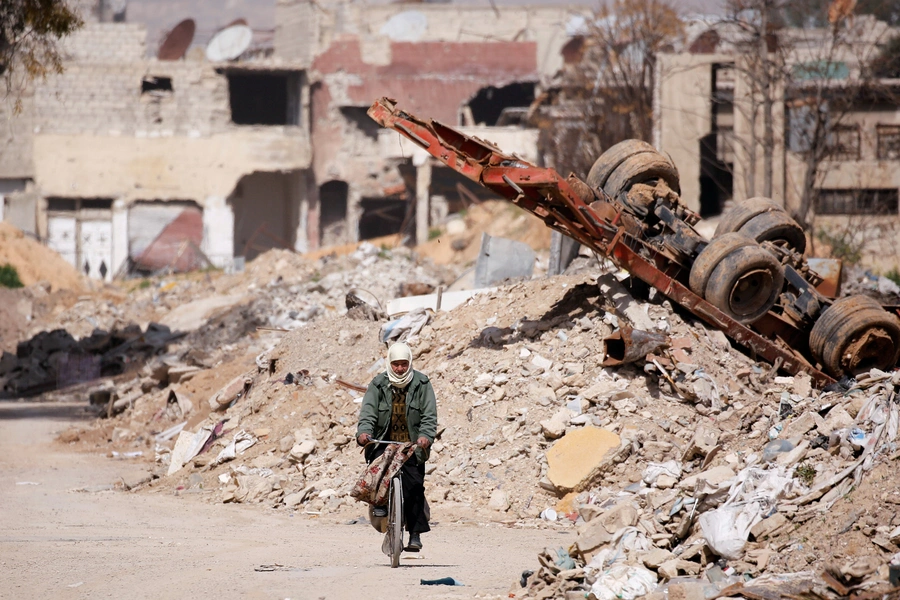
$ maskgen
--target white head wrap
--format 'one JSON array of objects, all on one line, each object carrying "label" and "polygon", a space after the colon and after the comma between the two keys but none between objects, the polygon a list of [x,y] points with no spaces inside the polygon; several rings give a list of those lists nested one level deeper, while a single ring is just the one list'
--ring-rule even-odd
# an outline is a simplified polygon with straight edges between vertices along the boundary
[{"label": "white head wrap", "polygon": [[[411,350],[407,344],[400,342],[390,346],[387,359],[388,361],[386,372],[392,385],[401,389],[406,387],[410,382],[414,373],[412,365],[412,354]],[[409,361],[409,367],[403,376],[397,376],[392,369],[390,363],[399,360],[404,360]]]}]

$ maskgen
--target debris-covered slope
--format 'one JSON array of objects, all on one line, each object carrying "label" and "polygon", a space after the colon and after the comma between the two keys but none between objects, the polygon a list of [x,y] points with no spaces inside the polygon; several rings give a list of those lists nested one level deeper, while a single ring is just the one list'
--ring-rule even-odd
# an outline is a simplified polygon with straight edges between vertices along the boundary
[{"label": "debris-covered slope", "polygon": [[[617,293],[613,279],[585,274],[531,280],[481,293],[450,312],[439,312],[411,341],[415,367],[430,375],[438,396],[440,435],[428,466],[427,497],[441,518],[474,518],[522,525],[579,529],[577,544],[536,557],[535,570],[520,595],[557,598],[569,590],[626,596],[621,584],[648,591],[673,577],[704,592],[770,573],[799,572],[825,596],[837,596],[840,586],[887,579],[887,563],[900,539],[895,507],[900,498],[891,466],[896,458],[898,407],[894,395],[900,376],[875,373],[823,395],[812,389],[808,376],[786,377],[732,348],[725,336],[675,311],[657,294],[642,302]],[[205,286],[219,295],[242,291],[249,298],[204,318],[200,328],[134,373],[108,382],[99,409],[115,416],[61,437],[89,450],[142,454],[157,461],[144,480],[127,483],[155,494],[194,488],[212,502],[242,502],[336,518],[359,515],[364,507],[347,495],[363,462],[353,439],[361,387],[384,366],[378,321],[348,318],[341,304],[348,291],[363,288],[388,295],[399,280],[443,280],[404,253],[374,252],[347,258],[345,262],[307,264],[290,255],[265,256],[240,279],[186,282],[154,297],[174,309]],[[667,345],[635,363],[606,368],[604,338],[625,322],[666,335]],[[312,306],[322,307],[301,320],[298,314]],[[832,588],[820,574],[830,565]]]}]

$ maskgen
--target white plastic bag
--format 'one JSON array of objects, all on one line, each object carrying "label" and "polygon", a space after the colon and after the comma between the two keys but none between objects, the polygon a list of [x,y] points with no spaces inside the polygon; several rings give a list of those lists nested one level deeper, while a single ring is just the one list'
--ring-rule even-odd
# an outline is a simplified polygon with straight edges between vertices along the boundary
[{"label": "white plastic bag", "polygon": [[612,567],[600,576],[592,585],[591,592],[598,600],[630,600],[651,593],[657,586],[657,574],[641,566],[620,564]]},{"label": "white plastic bag", "polygon": [[715,553],[727,559],[735,560],[741,557],[751,528],[762,519],[760,503],[756,502],[748,502],[723,506],[699,515],[699,523],[707,543]]},{"label": "white plastic bag", "polygon": [[677,461],[671,460],[661,463],[649,462],[647,468],[643,471],[642,476],[643,482],[648,485],[652,486],[660,475],[668,475],[676,479],[680,479],[682,472],[681,464]]}]

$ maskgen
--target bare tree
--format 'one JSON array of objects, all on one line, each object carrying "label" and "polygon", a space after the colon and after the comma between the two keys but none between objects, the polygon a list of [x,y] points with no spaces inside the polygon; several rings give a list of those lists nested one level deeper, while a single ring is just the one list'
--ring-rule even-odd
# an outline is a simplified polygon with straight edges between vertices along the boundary
[{"label": "bare tree", "polygon": [[793,216],[802,226],[809,227],[813,225],[819,192],[824,177],[836,161],[859,161],[861,141],[858,124],[849,123],[849,117],[860,107],[876,99],[883,99],[892,95],[891,88],[883,86],[870,67],[878,48],[877,40],[872,40],[871,20],[864,23],[855,22],[852,7],[843,2],[844,11],[834,9],[840,3],[836,2],[831,5],[828,16],[830,24],[826,36],[811,44],[815,51],[809,53],[806,62],[793,65],[788,83],[787,98],[791,118],[790,132],[794,139],[791,148],[803,161],[803,175],[798,186],[799,204],[792,209]]},{"label": "bare tree", "polygon": [[[881,93],[869,67],[877,47],[872,38],[875,33],[857,19],[854,0],[797,2],[781,0],[732,0],[728,3],[729,15],[725,23],[733,28],[737,58],[735,62],[736,77],[742,77],[749,90],[742,98],[734,98],[734,110],[746,119],[749,131],[747,137],[736,136],[734,143],[744,151],[744,184],[747,198],[760,194],[772,198],[775,184],[776,151],[782,143],[778,138],[785,129],[787,137],[784,141],[787,163],[802,162],[799,179],[793,181],[796,203],[786,208],[804,228],[811,228],[819,188],[831,160],[859,160],[845,156],[848,133],[853,132],[844,122],[862,98]],[[805,23],[828,23],[824,28],[787,28],[787,18]],[[774,117],[784,111],[787,123],[784,130]],[[865,23],[873,23],[871,16]]]},{"label": "bare tree", "polygon": [[629,138],[650,139],[653,125],[652,114],[655,65],[659,52],[671,51],[682,41],[684,25],[673,4],[665,0],[612,0],[585,20],[582,33],[574,37],[563,50],[565,66],[549,89],[534,102],[531,122],[542,129],[541,149],[548,162],[558,170],[585,174],[602,151],[618,141]]},{"label": "bare tree", "polygon": [[[747,87],[747,93],[734,98],[734,108],[748,123],[749,134],[747,138],[736,137],[734,141],[743,151],[744,163],[744,185],[748,198],[761,194],[770,198],[774,192],[775,132],[774,111],[784,89],[787,51],[781,34],[784,24],[783,13],[785,0],[730,0],[727,4],[726,17],[720,25],[731,29],[732,41],[739,59],[735,61],[734,67],[736,74]],[[756,189],[762,172],[762,189]]]}]

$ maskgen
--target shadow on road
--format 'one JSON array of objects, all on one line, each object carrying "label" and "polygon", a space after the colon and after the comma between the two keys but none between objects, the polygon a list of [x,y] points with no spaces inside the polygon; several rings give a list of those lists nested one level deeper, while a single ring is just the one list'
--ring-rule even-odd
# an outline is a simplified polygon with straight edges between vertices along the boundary
[{"label": "shadow on road", "polygon": [[96,417],[96,413],[90,409],[88,404],[83,402],[73,403],[48,403],[13,401],[0,401],[0,420],[39,419],[47,419],[67,421],[91,420]]}]

